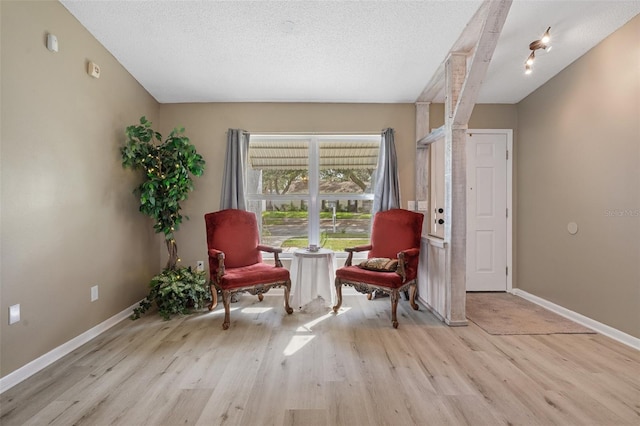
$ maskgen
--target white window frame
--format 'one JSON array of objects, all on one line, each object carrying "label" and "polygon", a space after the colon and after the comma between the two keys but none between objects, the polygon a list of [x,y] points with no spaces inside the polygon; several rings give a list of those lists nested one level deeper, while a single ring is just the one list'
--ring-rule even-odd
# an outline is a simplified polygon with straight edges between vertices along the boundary
[{"label": "white window frame", "polygon": [[[292,194],[280,195],[247,193],[246,198],[250,201],[274,201],[278,202],[289,201],[308,201],[308,226],[307,233],[310,244],[320,244],[320,207],[324,201],[373,200],[375,190],[369,193],[321,194],[319,190],[319,165],[320,159],[319,146],[321,141],[342,140],[346,138],[351,140],[374,141],[380,142],[381,134],[333,134],[329,135],[307,134],[251,134],[249,139],[258,141],[269,140],[277,140],[281,141],[289,139],[298,141],[304,139],[308,141],[309,152],[308,173],[309,179],[308,194]],[[375,174],[372,178],[375,185]]]}]

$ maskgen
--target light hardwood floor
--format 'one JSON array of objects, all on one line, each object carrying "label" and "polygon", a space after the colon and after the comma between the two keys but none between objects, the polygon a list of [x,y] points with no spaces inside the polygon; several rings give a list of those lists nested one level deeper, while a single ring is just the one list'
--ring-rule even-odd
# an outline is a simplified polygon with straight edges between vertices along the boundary
[{"label": "light hardwood floor", "polygon": [[363,295],[345,296],[342,311],[337,315],[326,312],[284,314],[281,296],[267,294],[263,302],[244,294],[232,308],[230,330],[222,331],[223,308],[165,322],[152,313],[137,321],[126,320],[0,396],[0,425],[161,425],[197,424],[208,425],[636,425],[640,424],[640,352],[599,335],[490,336],[471,322],[468,327],[448,328],[423,309],[414,312],[403,299],[398,306],[399,329],[391,328],[389,298],[367,301]]}]

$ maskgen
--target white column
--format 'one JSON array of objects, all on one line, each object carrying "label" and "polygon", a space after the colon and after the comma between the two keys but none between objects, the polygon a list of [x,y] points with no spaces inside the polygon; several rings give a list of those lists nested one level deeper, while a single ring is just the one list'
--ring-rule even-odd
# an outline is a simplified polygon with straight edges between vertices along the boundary
[{"label": "white column", "polygon": [[465,305],[466,299],[466,165],[465,134],[466,126],[453,126],[453,119],[460,92],[466,76],[466,55],[462,53],[452,53],[447,60],[445,67],[445,203],[444,211],[445,223],[444,241],[448,243],[445,250],[445,286],[446,296],[445,321],[450,325],[466,325]]},{"label": "white column", "polygon": [[[420,202],[425,203],[429,202],[429,192],[430,184],[429,180],[430,174],[430,145],[419,147],[416,148],[416,173],[415,190],[416,210],[421,211],[424,215],[422,234],[424,236],[428,235],[430,220],[429,208],[428,205],[426,211],[420,208]],[[416,142],[430,133],[430,102],[416,102]]]}]

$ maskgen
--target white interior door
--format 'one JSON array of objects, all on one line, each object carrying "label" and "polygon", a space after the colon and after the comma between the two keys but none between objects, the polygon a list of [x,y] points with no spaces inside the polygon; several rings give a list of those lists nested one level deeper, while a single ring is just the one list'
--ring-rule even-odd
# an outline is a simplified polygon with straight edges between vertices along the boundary
[{"label": "white interior door", "polygon": [[508,252],[508,215],[507,206],[509,186],[507,176],[509,131],[498,132],[476,131],[468,130],[466,144],[467,160],[467,232],[466,281],[467,291],[506,291],[508,287],[508,267],[509,263]]}]

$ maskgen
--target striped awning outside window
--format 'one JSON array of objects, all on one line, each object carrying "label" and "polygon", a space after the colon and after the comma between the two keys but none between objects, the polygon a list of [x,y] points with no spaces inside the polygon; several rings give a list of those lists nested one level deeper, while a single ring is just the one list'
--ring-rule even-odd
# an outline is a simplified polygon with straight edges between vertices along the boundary
[{"label": "striped awning outside window", "polygon": [[[285,140],[281,141],[275,140],[261,140],[255,141],[251,140],[249,151],[249,161],[253,169],[270,170],[279,170],[306,169],[308,165],[308,142],[304,140]],[[379,142],[339,140],[334,139],[330,141],[320,141],[319,145],[320,169],[376,169],[379,147]]]}]

